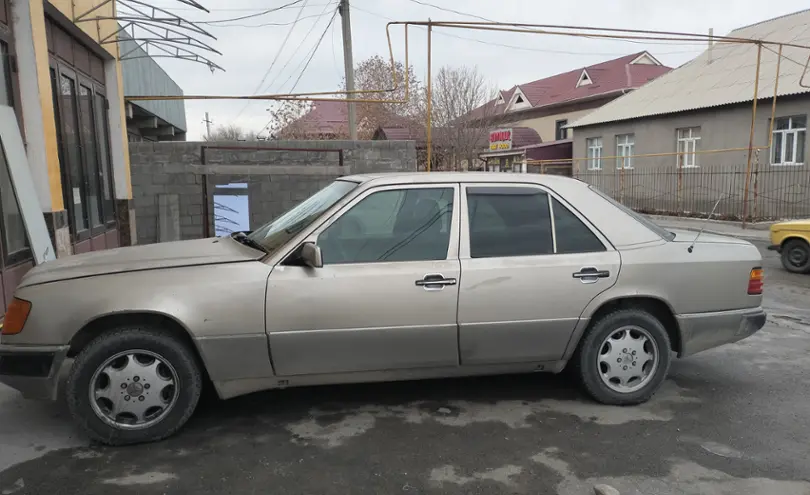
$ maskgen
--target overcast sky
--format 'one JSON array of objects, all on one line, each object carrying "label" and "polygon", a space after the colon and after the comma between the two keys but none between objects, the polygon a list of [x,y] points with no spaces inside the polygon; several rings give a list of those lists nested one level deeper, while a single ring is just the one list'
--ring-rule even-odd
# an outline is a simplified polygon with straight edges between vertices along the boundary
[{"label": "overcast sky", "polygon": [[[711,27],[717,35],[727,34],[732,29],[806,8],[806,0],[782,0],[778,2],[759,0],[568,0],[563,2],[515,0],[350,0],[355,63],[374,54],[388,55],[384,26],[388,20],[439,21],[460,20],[475,21],[477,16],[500,21],[707,33]],[[249,19],[205,26],[216,39],[210,43],[223,54],[210,57],[226,70],[213,73],[204,65],[163,58],[157,60],[187,94],[256,94],[262,80],[260,94],[336,90],[343,78],[343,56],[339,15],[329,27],[338,0],[305,0],[290,7]],[[433,48],[434,69],[442,65],[476,65],[494,85],[502,89],[646,49],[665,65],[676,67],[702,52],[704,45],[666,42],[649,43],[435,28]],[[204,115],[207,110],[215,126],[233,123],[247,130],[259,132],[268,122],[268,102],[215,101],[186,101],[188,140],[200,140],[205,128]],[[254,14],[290,3],[294,0],[196,0],[210,9],[210,14],[196,11],[175,0],[153,0],[153,3],[194,21],[215,21]],[[413,29],[410,33],[410,60],[419,79],[426,79],[426,30]],[[395,58],[404,62],[404,43],[401,26],[393,37]],[[301,70],[322,34],[322,41],[306,71]],[[467,15],[443,11],[436,7],[456,10]],[[287,33],[290,37],[279,53]],[[267,72],[278,53],[275,65]]]}]

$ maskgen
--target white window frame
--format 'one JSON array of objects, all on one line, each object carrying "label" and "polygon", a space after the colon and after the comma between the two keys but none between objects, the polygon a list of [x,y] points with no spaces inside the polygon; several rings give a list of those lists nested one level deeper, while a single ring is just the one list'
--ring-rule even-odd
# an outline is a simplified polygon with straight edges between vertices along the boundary
[{"label": "white window frame", "polygon": [[676,165],[680,168],[699,168],[697,151],[699,147],[700,139],[700,135],[701,127],[696,127],[680,128],[676,130],[676,148],[677,152],[676,159]]},{"label": "white window frame", "polygon": [[[634,133],[624,134],[616,135],[616,168],[620,170],[623,168],[626,169],[633,169],[633,159],[635,143],[635,137]],[[627,157],[626,159],[622,160],[622,157]]]},{"label": "white window frame", "polygon": [[601,135],[600,137],[586,138],[586,146],[587,168],[589,170],[602,170],[603,142]]},{"label": "white window frame", "polygon": [[[801,115],[776,118],[774,122],[771,147],[770,152],[770,161],[772,166],[802,166],[806,157],[807,151],[806,147],[807,125],[807,116]],[[786,152],[788,151],[788,147],[787,143],[789,135],[792,136],[793,142],[791,152],[792,160],[785,161]],[[779,163],[774,161],[774,153],[776,149],[778,134],[780,136],[779,143],[780,159]],[[777,129],[776,121],[788,121],[788,129]],[[801,118],[805,119],[805,123],[803,127],[794,127],[794,119]],[[800,145],[803,149],[804,159],[800,162],[795,161]],[[800,133],[804,137],[799,140]]]}]

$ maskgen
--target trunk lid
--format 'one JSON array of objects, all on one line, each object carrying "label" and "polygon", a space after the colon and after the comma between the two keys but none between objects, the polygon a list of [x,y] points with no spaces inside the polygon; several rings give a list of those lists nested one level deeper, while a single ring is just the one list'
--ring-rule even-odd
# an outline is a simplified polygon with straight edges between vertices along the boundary
[{"label": "trunk lid", "polygon": [[750,244],[748,241],[730,236],[711,233],[705,231],[701,233],[695,230],[675,229],[669,229],[669,231],[675,234],[675,237],[672,242],[689,243],[693,243],[697,237],[697,243],[711,243],[732,244],[743,245]]}]

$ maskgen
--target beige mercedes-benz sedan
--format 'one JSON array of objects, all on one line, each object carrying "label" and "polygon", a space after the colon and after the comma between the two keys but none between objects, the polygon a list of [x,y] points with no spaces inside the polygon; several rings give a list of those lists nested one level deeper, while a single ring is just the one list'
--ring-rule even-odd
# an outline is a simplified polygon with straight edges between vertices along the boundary
[{"label": "beige mercedes-benz sedan", "polygon": [[680,357],[743,339],[763,327],[761,255],[752,244],[733,238],[687,231],[666,231],[579,180],[547,175],[480,173],[414,173],[348,176],[335,181],[282,216],[254,231],[216,238],[131,247],[64,258],[36,267],[23,279],[8,310],[0,339],[0,380],[31,398],[56,399],[61,369],[67,374],[64,390],[73,417],[93,440],[114,445],[160,440],[178,431],[193,413],[205,381],[210,380],[221,399],[266,389],[311,385],[543,371],[559,372],[568,366],[579,376],[586,392],[598,402],[625,406],[648,400],[665,379],[673,353]]}]

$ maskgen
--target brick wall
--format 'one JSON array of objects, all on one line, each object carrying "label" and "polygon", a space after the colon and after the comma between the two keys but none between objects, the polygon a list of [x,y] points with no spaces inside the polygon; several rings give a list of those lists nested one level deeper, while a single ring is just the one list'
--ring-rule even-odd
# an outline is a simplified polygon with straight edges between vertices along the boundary
[{"label": "brick wall", "polygon": [[[204,238],[207,222],[209,235],[214,235],[214,216],[221,205],[214,205],[213,194],[229,191],[216,186],[228,184],[240,184],[247,188],[251,229],[269,221],[300,202],[339,176],[361,173],[416,171],[416,151],[413,141],[275,141],[228,143],[189,142],[130,143],[130,163],[134,205],[136,216],[138,243],[143,244],[176,239]],[[266,148],[286,148],[280,151]],[[265,149],[246,149],[259,146]]]}]

